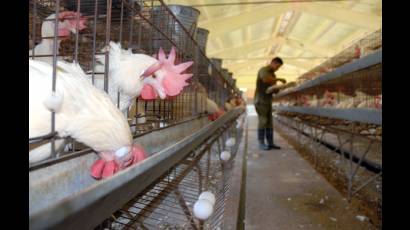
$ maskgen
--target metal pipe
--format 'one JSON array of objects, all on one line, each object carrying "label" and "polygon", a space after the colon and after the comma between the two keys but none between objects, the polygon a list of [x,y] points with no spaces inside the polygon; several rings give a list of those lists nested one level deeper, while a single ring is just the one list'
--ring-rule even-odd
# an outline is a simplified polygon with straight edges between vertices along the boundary
[{"label": "metal pipe", "polygon": [[[353,162],[358,163],[360,158],[353,154],[345,150],[342,151],[337,147],[332,144],[325,141],[321,142],[319,141],[321,140],[315,140],[322,144],[325,147],[333,151],[334,152],[339,154],[348,159],[352,154],[352,156]],[[378,173],[382,170],[382,166],[378,164],[367,159],[364,159],[361,165],[371,172]],[[309,138],[312,138],[312,136],[303,131],[299,132],[305,136]],[[287,124],[278,120],[278,122],[287,126]],[[295,128],[288,126],[290,129],[298,131]]]},{"label": "metal pipe", "polygon": [[[52,95],[55,95],[56,87],[57,63],[57,59],[58,47],[59,42],[58,39],[58,26],[59,22],[58,18],[59,14],[60,0],[56,0],[55,11],[54,25],[53,56],[52,69],[53,67],[52,74]],[[55,133],[55,112],[51,110],[51,133]],[[55,140],[54,135],[51,139],[51,154],[52,156],[56,156],[55,147]]]}]

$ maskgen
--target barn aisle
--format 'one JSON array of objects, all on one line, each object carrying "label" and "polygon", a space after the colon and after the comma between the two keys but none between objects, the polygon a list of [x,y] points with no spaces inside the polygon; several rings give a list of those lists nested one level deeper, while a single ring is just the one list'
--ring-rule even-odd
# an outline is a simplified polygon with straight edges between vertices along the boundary
[{"label": "barn aisle", "polygon": [[248,151],[246,189],[246,211],[245,226],[247,230],[278,229],[282,230],[295,229],[374,229],[368,222],[362,222],[355,218],[359,213],[352,209],[344,197],[330,184],[321,175],[316,172],[310,164],[306,161],[277,133],[274,134],[275,142],[283,148],[279,150],[262,151],[258,150],[256,134],[257,118],[252,111],[248,109],[249,113],[248,122]]}]

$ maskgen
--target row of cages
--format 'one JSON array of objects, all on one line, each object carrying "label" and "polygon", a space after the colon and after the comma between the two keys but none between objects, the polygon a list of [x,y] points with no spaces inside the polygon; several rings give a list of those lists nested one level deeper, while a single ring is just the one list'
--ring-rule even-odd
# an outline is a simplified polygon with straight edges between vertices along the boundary
[{"label": "row of cages", "polygon": [[[243,137],[243,128],[237,129],[235,120],[227,123],[216,132],[203,144],[173,167],[149,186],[100,224],[96,229],[228,229],[236,223],[235,217],[227,216],[231,210],[239,211],[235,208],[239,200],[230,194],[237,192],[238,186],[234,183],[241,179],[233,174],[241,169],[241,159],[236,155],[240,155],[240,144]],[[220,158],[220,153],[224,151],[232,154],[230,161],[225,161]],[[206,195],[211,196],[212,207],[207,205],[208,203],[200,199]],[[235,144],[231,147],[229,141],[235,139]],[[205,220],[202,216],[209,216]]]},{"label": "row of cages", "polygon": [[381,31],[376,31],[312,70],[300,77],[298,83],[284,89],[273,97],[274,115],[280,133],[285,136],[313,161],[316,168],[337,185],[346,195],[349,201],[355,196],[365,205],[376,212],[371,214],[372,220],[380,224],[382,200],[381,198],[382,188],[382,78],[381,43]]},{"label": "row of cages", "polygon": [[294,146],[311,162],[315,169],[324,175],[349,201],[359,202],[361,207],[363,207],[367,216],[375,226],[381,226],[382,218],[382,151],[381,128],[375,125],[316,117],[304,114],[292,113],[279,113],[274,116],[278,132]]},{"label": "row of cages", "polygon": [[273,106],[295,106],[308,107],[325,108],[348,109],[352,109],[356,108],[382,110],[382,62],[368,67],[344,74],[336,78],[327,80],[315,85],[298,90],[291,91],[292,87],[284,90],[274,98]]},{"label": "row of cages", "polygon": [[[221,108],[231,97],[242,97],[230,73],[208,59],[205,53],[208,31],[197,27],[197,22],[200,12],[192,7],[177,5],[167,5],[161,0],[29,0],[29,60],[44,62],[51,66],[52,71],[49,84],[54,95],[59,80],[60,62],[77,63],[95,87],[106,92],[119,109],[127,118],[134,136],[188,119],[209,113],[207,106],[207,99],[213,100]],[[118,76],[126,74],[127,68],[138,71],[144,70],[150,60],[148,57],[170,64],[169,70],[188,82],[168,82],[171,88],[178,84],[180,91],[163,97],[156,95],[129,95]],[[71,142],[62,149],[56,149],[54,143],[59,137],[55,127],[55,112],[53,111],[50,119],[51,127],[50,132],[35,136],[29,135],[30,151],[47,141],[51,143],[52,158],[55,158],[87,148],[80,143],[76,143],[70,137],[65,140]],[[117,54],[127,60],[127,55],[140,55],[137,63],[119,68],[115,58]],[[142,73],[132,73],[136,78]],[[125,100],[131,97],[130,103]]]},{"label": "row of cages", "polygon": [[309,114],[305,114],[296,112],[282,111],[276,111],[274,116],[279,116],[292,118],[296,121],[308,124],[314,124],[318,127],[323,129],[327,129],[327,131],[335,133],[339,132],[343,132],[347,135],[352,135],[359,136],[363,139],[369,140],[375,142],[382,142],[382,126],[378,124],[370,123],[358,122],[341,119],[329,117],[319,116]]},{"label": "row of cages", "polygon": [[96,181],[88,176],[88,163],[96,157],[92,153],[67,161],[34,171],[30,174],[29,209],[30,229],[186,229],[236,229],[237,215],[233,214],[239,212],[240,197],[235,195],[242,189],[242,173],[245,154],[244,147],[247,136],[245,132],[247,123],[244,111],[234,110],[209,125],[202,119],[193,119],[182,124],[146,134],[140,141],[156,143],[157,146],[152,145],[148,151],[150,157],[139,165],[123,172],[108,180]]},{"label": "row of cages", "polygon": [[334,56],[328,59],[321,64],[307,72],[298,78],[299,84],[308,80],[314,79],[326,73],[330,72],[339,67],[352,62],[359,59],[367,56],[382,49],[382,33],[381,29],[367,35],[365,37],[353,42],[353,43]]},{"label": "row of cages", "polygon": [[281,86],[282,90],[273,96],[274,119],[277,125],[278,132],[301,152],[301,154],[309,159],[317,170],[325,175],[346,197],[350,201],[354,198],[359,200],[362,206],[370,210],[367,214],[376,225],[381,227],[382,187],[382,82],[381,39],[381,31],[376,31],[352,45],[300,77],[296,83]]}]

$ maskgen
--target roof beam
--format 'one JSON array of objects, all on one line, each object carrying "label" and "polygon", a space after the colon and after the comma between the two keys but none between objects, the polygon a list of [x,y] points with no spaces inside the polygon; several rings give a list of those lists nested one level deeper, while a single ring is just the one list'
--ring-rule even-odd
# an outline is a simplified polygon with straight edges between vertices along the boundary
[{"label": "roof beam", "polygon": [[254,41],[246,43],[241,46],[224,49],[216,52],[209,52],[209,56],[224,58],[235,57],[240,57],[245,55],[253,51],[267,47],[271,47],[275,44],[282,43],[292,47],[315,53],[321,56],[326,56],[324,57],[330,56],[334,53],[333,49],[317,45],[313,43],[307,42],[303,43],[303,41],[292,39],[287,38],[285,39],[281,37],[271,38],[267,39]]},{"label": "roof beam", "polygon": [[337,51],[340,51],[348,47],[354,43],[353,41],[358,41],[358,38],[362,38],[362,36],[365,32],[367,30],[361,29],[357,29],[357,30],[353,32],[348,36],[336,45]]},{"label": "roof beam", "polygon": [[[273,38],[277,37],[277,35],[279,31],[280,26],[282,21],[283,15],[279,15],[275,21],[275,23],[272,30],[271,38]],[[274,47],[274,43],[272,43],[269,47],[267,51],[268,56],[271,52],[273,47]]]},{"label": "roof beam", "polygon": [[[248,66],[252,66],[259,65],[264,61],[259,59],[258,59],[256,60],[250,60],[238,63],[230,64],[226,64],[227,68],[233,71],[237,71],[241,69],[247,68]],[[266,59],[266,64],[268,60],[269,59]],[[263,66],[258,66],[261,67]]]},{"label": "roof beam", "polygon": [[[285,13],[284,18],[285,19],[280,22],[285,24],[285,28],[284,31],[280,31],[279,29],[278,33],[279,35],[286,38],[287,39],[288,35],[293,29],[301,15],[301,14],[302,13],[298,12],[291,11],[286,14],[292,14],[290,19],[287,21],[285,21],[286,15]],[[273,50],[273,55],[278,55],[279,52],[282,48],[286,41],[282,40],[277,45],[274,51]],[[281,24],[280,26],[282,26]]]},{"label": "roof beam", "polygon": [[[200,10],[201,14],[205,16],[204,17],[208,20],[209,18],[209,14],[206,7],[205,7],[201,9]],[[205,4],[205,1],[203,0],[199,1],[202,3],[200,4]]]},{"label": "roof beam", "polygon": [[200,23],[200,26],[206,28],[210,28],[212,29],[209,35],[211,37],[217,37],[226,33],[240,28],[246,26],[251,25],[264,20],[270,18],[277,16],[291,9],[291,4],[279,4],[281,5],[276,5],[251,8],[251,10],[242,13],[234,16],[217,18],[208,22]]},{"label": "roof beam", "polygon": [[309,36],[308,40],[311,42],[315,42],[322,36],[332,29],[335,26],[336,22],[334,21],[329,20],[325,20],[318,26],[317,26]]},{"label": "roof beam", "polygon": [[220,50],[216,52],[211,52],[210,51],[209,56],[222,57],[229,55],[229,56],[236,57],[242,54],[246,54],[255,50],[261,49],[267,47],[273,43],[280,41],[280,40],[284,38],[270,38],[268,39],[253,41],[243,44],[245,45],[229,48]]},{"label": "roof beam", "polygon": [[208,28],[212,28],[210,35],[212,37],[217,37],[227,32],[227,29],[234,30],[249,25],[251,25],[268,18],[280,15],[289,10],[295,10],[321,16],[335,21],[344,23],[363,28],[373,29],[377,29],[381,27],[381,17],[374,14],[368,14],[356,12],[345,8],[335,7],[328,3],[327,4],[319,3],[298,3],[298,7],[294,7],[294,3],[283,3],[281,4],[274,4],[270,6],[255,7],[238,15],[227,17],[219,17],[200,24],[201,27]]},{"label": "roof beam", "polygon": [[300,41],[295,39],[291,39],[287,38],[285,44],[291,47],[301,49],[305,51],[308,51],[317,54],[321,56],[327,57],[333,55],[334,51],[333,51],[332,47],[325,47],[318,45],[317,45],[312,42],[308,42]]},{"label": "roof beam", "polygon": [[312,14],[324,17],[335,21],[344,23],[363,28],[372,29],[377,29],[381,28],[381,17],[377,15],[373,14],[369,14],[356,12],[350,9],[335,7],[328,4],[318,3],[311,3],[309,4],[302,4],[300,8],[301,11]]},{"label": "roof beam", "polygon": [[[255,68],[259,68],[262,67],[263,63],[265,63],[269,62],[271,57],[267,57],[265,61],[259,59],[255,60],[250,60],[243,62],[231,64],[226,64],[227,68],[232,71],[237,72],[250,66],[255,66]],[[308,70],[316,65],[316,63],[311,61],[302,61],[295,59],[282,58],[285,64],[297,67],[303,71],[307,71]]]}]

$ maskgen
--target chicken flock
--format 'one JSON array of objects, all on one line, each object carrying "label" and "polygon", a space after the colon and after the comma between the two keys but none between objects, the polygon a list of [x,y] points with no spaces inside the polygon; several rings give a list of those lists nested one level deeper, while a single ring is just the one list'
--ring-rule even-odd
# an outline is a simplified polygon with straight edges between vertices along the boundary
[{"label": "chicken flock", "polygon": [[[34,54],[37,58],[29,60],[29,139],[49,134],[52,127],[51,119],[53,111],[55,121],[54,126],[57,136],[54,147],[59,150],[65,146],[64,138],[69,137],[92,148],[100,157],[90,168],[90,175],[96,179],[108,178],[119,171],[144,160],[147,156],[142,146],[134,142],[127,114],[142,110],[136,107],[136,98],[147,101],[159,98],[163,99],[179,95],[189,83],[187,81],[194,75],[186,72],[194,62],[190,61],[176,64],[176,51],[173,47],[167,56],[161,47],[157,55],[135,54],[130,50],[122,49],[120,43],[111,42],[102,50],[108,52],[109,67],[108,72],[108,91],[104,92],[104,75],[97,73],[105,70],[105,56],[99,55],[95,57],[97,62],[93,70],[96,74],[84,71],[79,64],[66,62],[62,57],[57,57],[56,68],[55,90],[52,90],[53,62],[52,52],[56,45],[58,50],[61,41],[68,38],[70,33],[77,33],[87,27],[87,20],[75,12],[65,11],[58,14],[58,33],[57,44],[54,43],[55,14],[50,15],[42,24],[41,33],[43,40],[29,51],[29,56]],[[203,90],[199,97],[205,104],[203,112],[209,113],[209,120],[215,120],[224,113],[224,109],[219,107],[208,96],[203,86]],[[51,156],[51,143],[37,145],[29,150],[29,162],[34,163],[47,159]],[[228,110],[242,103],[237,97],[227,102]]]},{"label": "chicken flock", "polygon": [[374,96],[369,95],[357,90],[353,96],[347,95],[341,92],[335,92],[325,91],[322,97],[319,97],[315,95],[309,95],[305,94],[298,97],[294,100],[288,101],[274,102],[273,105],[276,106],[290,106],[313,107],[333,108],[342,109],[351,109],[355,108],[368,109],[373,109],[382,110],[382,94]]}]

